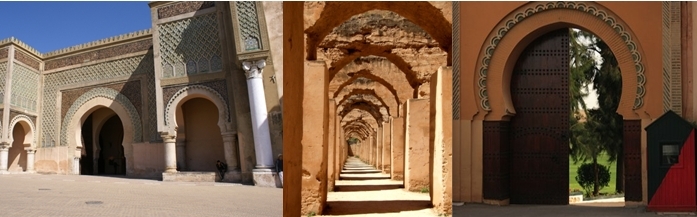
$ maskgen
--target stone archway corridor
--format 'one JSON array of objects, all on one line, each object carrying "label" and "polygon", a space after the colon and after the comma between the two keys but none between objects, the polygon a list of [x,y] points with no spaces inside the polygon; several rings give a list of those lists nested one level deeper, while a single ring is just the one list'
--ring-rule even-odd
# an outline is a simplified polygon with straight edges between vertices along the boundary
[{"label": "stone archway corridor", "polygon": [[[295,136],[292,131],[284,131],[284,158],[294,165],[293,161],[300,161],[300,168],[286,167],[285,191],[300,189],[298,198],[291,192],[284,192],[285,207],[284,212],[291,215],[327,215],[331,216],[412,214],[418,216],[448,215],[452,213],[451,175],[452,95],[450,56],[452,36],[451,2],[301,2],[295,11],[284,10],[284,15],[296,13],[305,19],[304,30],[299,34],[304,40],[287,39],[287,41],[306,41],[292,46],[301,48],[303,60],[291,61],[285,57],[284,68],[297,72],[285,88],[284,111],[293,111],[294,104],[301,104],[300,114],[283,114],[303,119],[299,121],[288,120],[303,134]],[[293,100],[296,95],[302,95],[302,100]],[[284,37],[294,35],[284,31]],[[292,155],[300,149],[300,155]]]}]

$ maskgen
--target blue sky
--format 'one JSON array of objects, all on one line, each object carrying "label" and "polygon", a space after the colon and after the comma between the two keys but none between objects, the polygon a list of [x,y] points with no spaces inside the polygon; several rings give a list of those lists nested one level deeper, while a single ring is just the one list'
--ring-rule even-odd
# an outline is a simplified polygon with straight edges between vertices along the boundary
[{"label": "blue sky", "polygon": [[127,33],[151,28],[150,10],[147,1],[129,2],[0,2],[0,40],[5,38],[14,37],[26,43],[40,52],[44,53],[110,37]]}]

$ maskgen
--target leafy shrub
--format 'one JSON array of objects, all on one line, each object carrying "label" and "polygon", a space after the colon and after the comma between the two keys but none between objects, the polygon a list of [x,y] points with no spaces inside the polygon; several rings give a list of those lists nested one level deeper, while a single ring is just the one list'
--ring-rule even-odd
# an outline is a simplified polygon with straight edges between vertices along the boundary
[{"label": "leafy shrub", "polygon": [[598,192],[594,192],[595,178],[596,174],[594,165],[597,165],[598,185],[598,191],[605,187],[609,186],[610,178],[610,173],[609,168],[601,164],[585,163],[578,168],[577,173],[576,180],[585,191],[587,196],[594,196]]}]

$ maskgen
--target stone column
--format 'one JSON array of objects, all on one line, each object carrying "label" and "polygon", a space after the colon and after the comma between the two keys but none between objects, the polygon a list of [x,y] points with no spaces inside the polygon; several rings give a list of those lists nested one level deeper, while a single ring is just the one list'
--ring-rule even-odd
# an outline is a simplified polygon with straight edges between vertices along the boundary
[{"label": "stone column", "polygon": [[81,155],[79,155],[73,158],[73,174],[76,175],[80,175],[80,158],[79,156]]},{"label": "stone column", "polygon": [[186,140],[182,138],[177,138],[175,143],[176,149],[176,160],[177,170],[182,171],[186,170]]},{"label": "stone column", "polygon": [[257,165],[254,167],[257,169],[270,169],[274,167],[272,152],[270,135],[268,123],[268,118],[265,95],[263,87],[262,75],[263,69],[266,65],[264,58],[256,61],[247,61],[243,62],[243,67],[247,79],[248,91],[250,103],[250,111],[252,114],[252,128],[254,137],[256,160]]},{"label": "stone column", "polygon": [[7,173],[8,169],[8,160],[9,144],[5,144],[7,143],[3,144],[0,144],[0,174],[3,173]]},{"label": "stone column", "polygon": [[36,149],[26,149],[27,153],[27,158],[26,171],[24,172],[33,173],[34,173],[34,165]]},{"label": "stone column", "polygon": [[431,197],[431,202],[435,210],[440,214],[452,214],[452,131],[452,69],[449,67],[440,67],[437,73],[432,75],[430,85],[431,85],[430,98],[431,99],[429,116],[430,122],[430,156],[432,165],[430,169],[431,185],[429,192]]},{"label": "stone column", "polygon": [[161,134],[164,144],[164,151],[165,157],[164,155],[165,163],[165,173],[176,173],[177,171],[176,145],[175,147],[176,140],[176,135],[170,135],[166,133],[162,134]]},{"label": "stone column", "polygon": [[335,182],[335,173],[339,173],[335,170],[337,165],[334,165],[340,163],[336,161],[337,144],[336,143],[336,132],[335,128],[336,116],[336,103],[334,98],[328,100],[328,122],[326,142],[328,151],[327,158],[327,174],[328,182],[327,187],[329,191],[333,191]]},{"label": "stone column", "polygon": [[236,133],[232,132],[227,132],[222,134],[223,143],[224,147],[224,154],[226,162],[228,166],[228,171],[226,173],[224,181],[237,182],[241,182],[241,176],[240,165],[238,162],[238,150],[236,146],[237,145],[236,140]]},{"label": "stone column", "polygon": [[[301,210],[301,217],[313,212],[317,215],[321,215],[326,205],[327,185],[327,166],[326,162],[328,151],[326,144],[327,130],[328,124],[327,120],[328,114],[328,100],[327,96],[329,80],[325,61],[306,61],[303,80],[303,99],[299,102],[292,103],[302,103],[301,110],[302,110],[301,119],[298,123],[302,123],[297,130],[303,132],[302,137],[297,145],[301,145],[302,157],[302,172],[297,172],[298,179],[302,179],[300,189],[303,196],[300,200],[302,205]],[[299,216],[296,213],[289,216]],[[285,119],[283,123],[288,123]]]},{"label": "stone column", "polygon": [[383,132],[384,126],[379,126],[377,130],[376,147],[376,168],[377,170],[381,170],[383,164],[382,159],[382,149],[384,141],[384,137]]},{"label": "stone column", "polygon": [[382,159],[382,165],[381,170],[387,173],[388,174],[390,173],[391,157],[392,135],[392,126],[391,122],[384,122],[383,125],[383,138]]},{"label": "stone column", "polygon": [[419,191],[430,186],[429,167],[430,162],[429,158],[430,154],[429,143],[429,119],[430,99],[411,99],[407,101],[405,108],[406,110],[405,151],[405,164],[404,169],[405,189],[412,191]]},{"label": "stone column", "polygon": [[403,117],[394,117],[391,124],[393,128],[393,134],[392,136],[393,140],[391,152],[391,171],[390,171],[392,179],[399,180],[403,180],[404,176],[404,153],[405,145],[404,141],[405,137],[405,125]]},{"label": "stone column", "polygon": [[368,161],[367,163],[371,165],[374,165],[373,160],[374,151],[373,145],[374,147],[374,137],[371,132],[371,135],[367,138],[369,138],[366,145],[367,153],[367,155],[366,160]]}]

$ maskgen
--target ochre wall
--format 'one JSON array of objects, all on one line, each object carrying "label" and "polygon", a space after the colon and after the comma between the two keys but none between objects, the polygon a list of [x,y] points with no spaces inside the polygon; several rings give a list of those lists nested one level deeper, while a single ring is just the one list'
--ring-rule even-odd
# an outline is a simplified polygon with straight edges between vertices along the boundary
[{"label": "ochre wall", "polygon": [[216,106],[211,102],[202,98],[194,98],[184,103],[182,107],[186,129],[186,161],[187,170],[192,171],[217,171],[215,166],[216,160],[225,161],[221,132],[217,124],[218,120],[218,112]]}]

